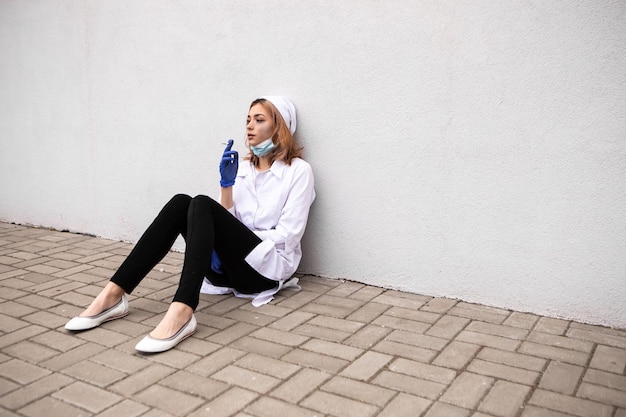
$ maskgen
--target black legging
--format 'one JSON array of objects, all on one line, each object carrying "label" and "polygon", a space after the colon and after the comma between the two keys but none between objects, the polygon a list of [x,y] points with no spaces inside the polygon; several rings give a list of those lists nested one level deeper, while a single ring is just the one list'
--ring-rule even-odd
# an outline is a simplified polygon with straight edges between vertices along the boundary
[{"label": "black legging", "polygon": [[[183,266],[179,286],[173,300],[184,303],[195,310],[199,302],[199,294],[205,275],[214,285],[234,288],[241,293],[252,294],[275,287],[278,283],[262,276],[246,263],[244,259],[262,240],[213,199],[201,195],[193,198],[187,195],[177,194],[167,203],[144,233],[131,252],[110,280],[124,289],[126,293],[131,293],[141,281],[168,253],[179,234],[185,239],[186,245]],[[222,263],[223,274],[214,273],[211,268],[211,254],[214,249]]]}]

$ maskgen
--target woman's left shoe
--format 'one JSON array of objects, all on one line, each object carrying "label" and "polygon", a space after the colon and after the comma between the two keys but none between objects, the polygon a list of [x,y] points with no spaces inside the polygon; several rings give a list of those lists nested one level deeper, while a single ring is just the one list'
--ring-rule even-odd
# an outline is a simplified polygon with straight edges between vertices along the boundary
[{"label": "woman's left shoe", "polygon": [[105,322],[126,316],[129,312],[129,305],[126,296],[123,294],[121,300],[113,306],[94,316],[82,317],[78,316],[73,318],[65,324],[65,329],[72,331],[82,331],[94,328]]},{"label": "woman's left shoe", "polygon": [[197,322],[193,313],[190,319],[177,333],[170,337],[165,339],[158,339],[154,338],[149,335],[145,336],[135,347],[137,351],[145,353],[157,353],[166,351],[171,349],[188,337],[195,333],[197,325]]}]

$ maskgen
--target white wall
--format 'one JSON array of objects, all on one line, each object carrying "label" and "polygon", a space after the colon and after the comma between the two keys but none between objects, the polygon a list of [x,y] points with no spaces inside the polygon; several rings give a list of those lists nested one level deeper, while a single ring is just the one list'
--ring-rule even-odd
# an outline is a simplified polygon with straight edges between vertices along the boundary
[{"label": "white wall", "polygon": [[626,4],[622,1],[395,1],[355,0],[300,2],[288,0],[236,1],[106,0],[3,0],[0,4],[0,220],[90,233],[114,239],[136,240],[163,203],[175,192],[217,194],[221,143],[232,136],[241,151],[248,103],[261,94],[287,94],[299,111],[299,137],[315,170],[318,194],[306,237],[302,272],[342,278],[429,295],[451,297],[484,304],[626,328]]}]

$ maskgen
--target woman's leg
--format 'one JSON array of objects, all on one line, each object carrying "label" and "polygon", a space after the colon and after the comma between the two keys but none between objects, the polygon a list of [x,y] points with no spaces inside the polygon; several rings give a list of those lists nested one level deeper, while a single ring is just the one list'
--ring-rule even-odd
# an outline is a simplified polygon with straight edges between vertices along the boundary
[{"label": "woman's leg", "polygon": [[188,228],[187,215],[192,198],[186,195],[178,194],[173,197],[162,209],[152,223],[146,230],[123,263],[110,280],[123,288],[127,293],[131,293],[141,281],[167,254],[179,235],[186,236]]},{"label": "woman's leg", "polygon": [[[211,218],[213,226],[213,247],[222,262],[223,274],[216,274],[210,268],[210,259],[207,259],[205,245],[196,246],[202,250],[200,255],[208,262],[199,267],[207,266],[205,272],[200,279],[189,281],[188,294],[199,295],[200,288],[204,277],[208,277],[214,285],[234,288],[243,293],[253,294],[275,287],[277,283],[262,276],[251,267],[245,260],[249,253],[260,243],[261,239],[238,220],[217,202],[207,196],[196,196],[191,204],[201,208],[197,210],[202,219]],[[184,302],[184,286],[181,279],[181,284],[176,299]],[[183,271],[182,277],[188,275]],[[191,218],[189,222],[196,222]]]},{"label": "woman's leg", "polygon": [[121,298],[124,292],[131,293],[139,283],[148,273],[168,252],[179,234],[186,235],[186,216],[191,197],[181,194],[173,197],[163,208],[142,236],[131,252],[101,292],[80,316],[94,316],[116,304]]},{"label": "woman's leg", "polygon": [[180,282],[172,303],[161,321],[149,335],[156,339],[164,339],[173,335],[187,323],[199,303],[199,295],[203,280],[210,268],[211,256],[215,242],[228,242],[221,246],[228,248],[229,256],[236,256],[243,259],[261,240],[213,199],[203,195],[193,198],[189,204],[186,219],[186,244],[183,268],[181,274]]}]

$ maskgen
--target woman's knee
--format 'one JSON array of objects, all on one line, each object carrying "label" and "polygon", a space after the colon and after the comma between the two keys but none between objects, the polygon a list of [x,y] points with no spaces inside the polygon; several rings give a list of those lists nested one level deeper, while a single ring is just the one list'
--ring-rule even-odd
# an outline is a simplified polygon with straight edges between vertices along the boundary
[{"label": "woman's knee", "polygon": [[165,206],[164,209],[187,212],[186,211],[192,199],[190,196],[183,194],[175,194],[169,201]]},{"label": "woman's knee", "polygon": [[203,206],[212,206],[218,204],[214,199],[205,195],[197,195],[191,200],[191,204],[195,204]]}]

